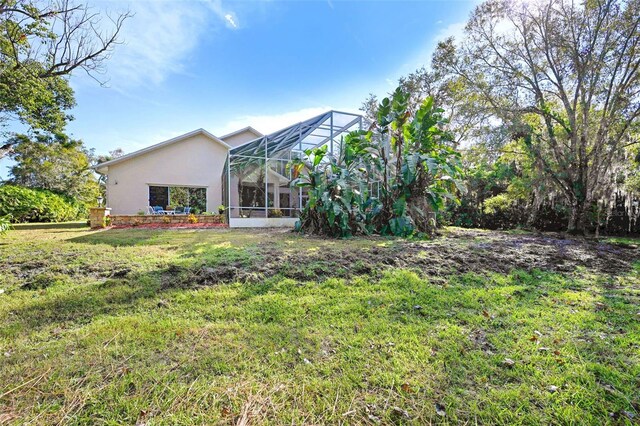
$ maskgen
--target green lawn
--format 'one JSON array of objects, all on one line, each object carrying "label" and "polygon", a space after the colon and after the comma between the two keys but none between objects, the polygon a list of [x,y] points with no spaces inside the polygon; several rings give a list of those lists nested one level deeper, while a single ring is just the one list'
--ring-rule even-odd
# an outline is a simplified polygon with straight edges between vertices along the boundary
[{"label": "green lawn", "polygon": [[432,242],[374,238],[335,241],[306,237],[283,231],[249,230],[114,230],[94,232],[78,224],[17,226],[0,241],[0,424],[315,424],[636,424],[640,416],[640,250],[634,242],[563,240],[550,235],[447,229]]}]

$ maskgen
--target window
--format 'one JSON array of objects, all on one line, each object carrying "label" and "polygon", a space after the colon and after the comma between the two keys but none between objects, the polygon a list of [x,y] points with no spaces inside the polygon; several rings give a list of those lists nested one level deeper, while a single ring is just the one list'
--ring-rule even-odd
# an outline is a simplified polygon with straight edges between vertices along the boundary
[{"label": "window", "polygon": [[206,195],[206,188],[180,187],[169,187],[169,198],[173,206],[190,206],[194,212],[205,212],[207,208]]},{"label": "window", "polygon": [[207,207],[206,192],[206,188],[200,188],[176,186],[149,186],[149,206],[160,206],[165,210],[168,206],[175,207],[191,207],[194,212],[205,212]]},{"label": "window", "polygon": [[149,186],[149,206],[159,206],[165,209],[169,204],[169,196],[168,187],[164,186]]}]

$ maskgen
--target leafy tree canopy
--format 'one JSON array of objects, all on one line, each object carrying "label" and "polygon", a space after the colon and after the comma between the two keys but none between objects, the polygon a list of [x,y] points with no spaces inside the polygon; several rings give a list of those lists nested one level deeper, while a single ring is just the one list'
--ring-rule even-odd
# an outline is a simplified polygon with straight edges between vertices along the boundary
[{"label": "leafy tree canopy", "polygon": [[[74,93],[68,83],[68,76],[76,70],[84,70],[95,79],[104,69],[104,62],[118,41],[117,37],[128,14],[122,14],[113,19],[107,15],[106,19],[86,5],[76,4],[69,0],[0,0],[0,127],[5,129],[11,124],[19,123],[30,130],[59,133],[71,117],[67,111],[75,105]],[[9,153],[12,144],[7,141],[0,143],[0,158]]]},{"label": "leafy tree canopy", "polygon": [[620,164],[625,161],[625,149],[639,142],[632,129],[640,114],[640,0],[625,1],[613,0],[579,2],[556,0],[528,3],[500,0],[489,0],[477,7],[467,25],[464,41],[448,51],[444,61],[454,75],[463,79],[479,97],[488,103],[495,119],[512,127],[512,138],[522,138],[527,156],[532,158],[532,167],[547,178],[565,199],[570,209],[568,228],[569,232],[584,232],[590,204],[610,195],[617,183],[615,176]]},{"label": "leafy tree canopy", "polygon": [[64,135],[58,134],[54,136],[46,136],[42,135],[31,138],[24,135],[18,135],[12,138],[10,142],[14,147],[11,156],[15,163],[10,169],[10,183],[34,189],[45,189],[72,197],[85,204],[94,204],[99,194],[99,185],[94,173],[90,168],[93,160],[93,151],[87,149],[81,141],[71,139]]},{"label": "leafy tree canopy", "polygon": [[[531,210],[528,215],[519,215],[518,225],[535,223],[537,211],[546,201],[566,207],[563,218],[569,232],[586,232],[592,217],[607,217],[602,210],[611,209],[623,196],[630,223],[639,219],[638,179],[637,146],[640,140],[640,0],[610,0],[577,2],[569,0],[542,0],[535,2],[512,0],[486,0],[471,15],[461,40],[448,39],[439,43],[429,66],[400,79],[401,87],[410,93],[410,108],[414,108],[426,96],[431,96],[448,111],[449,129],[457,135],[457,141],[467,152],[480,144],[485,151],[482,158],[465,155],[465,161],[471,168],[466,173],[473,200],[466,200],[482,209],[485,198],[501,195],[494,204],[522,210],[524,206]],[[492,180],[502,167],[500,163],[510,165],[513,173],[512,182],[495,186],[489,181],[477,180],[482,175]],[[370,96],[361,108],[373,116],[375,97]],[[484,187],[494,188],[487,192]]]}]

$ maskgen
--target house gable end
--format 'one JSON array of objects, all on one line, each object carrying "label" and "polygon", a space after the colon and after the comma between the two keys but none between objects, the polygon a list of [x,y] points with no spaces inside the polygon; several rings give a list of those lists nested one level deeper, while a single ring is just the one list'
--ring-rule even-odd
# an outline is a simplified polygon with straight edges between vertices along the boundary
[{"label": "house gable end", "polygon": [[224,135],[219,138],[234,148],[257,138],[264,136],[262,133],[250,126],[249,126]]},{"label": "house gable end", "polygon": [[124,162],[129,160],[164,148],[168,146],[188,140],[196,136],[201,135],[205,136],[208,139],[222,146],[227,150],[233,147],[219,138],[205,130],[201,128],[165,141],[150,146],[99,164],[92,168],[99,173],[104,173],[108,171],[108,167],[117,164]]}]

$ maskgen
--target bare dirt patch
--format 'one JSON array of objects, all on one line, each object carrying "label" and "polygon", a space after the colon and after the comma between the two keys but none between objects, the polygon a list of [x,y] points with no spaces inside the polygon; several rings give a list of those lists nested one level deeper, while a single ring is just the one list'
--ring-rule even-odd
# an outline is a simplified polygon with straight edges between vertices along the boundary
[{"label": "bare dirt patch", "polygon": [[[493,231],[455,230],[429,241],[392,240],[390,244],[375,245],[375,236],[370,246],[355,249],[337,246],[330,249],[310,251],[283,250],[276,242],[264,242],[258,245],[258,256],[250,262],[226,262],[213,266],[203,266],[194,272],[191,278],[198,284],[207,285],[233,281],[253,282],[277,275],[298,280],[318,280],[326,278],[365,275],[376,275],[389,268],[399,268],[414,269],[433,279],[469,272],[484,273],[491,272],[508,273],[516,269],[530,271],[536,269],[554,272],[571,273],[579,267],[584,267],[595,273],[601,273],[615,276],[629,271],[635,262],[640,260],[640,249],[629,245],[613,245],[583,238],[568,238],[558,234],[515,234]],[[307,237],[321,244],[326,240],[315,237]]]}]

